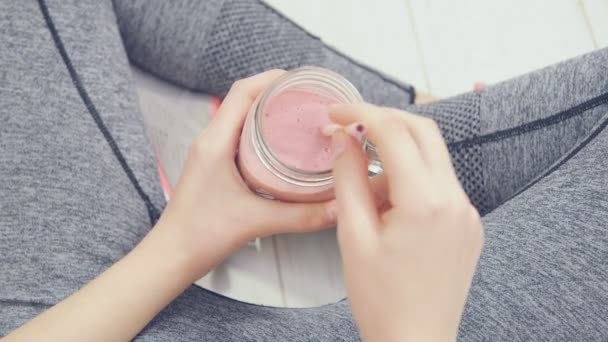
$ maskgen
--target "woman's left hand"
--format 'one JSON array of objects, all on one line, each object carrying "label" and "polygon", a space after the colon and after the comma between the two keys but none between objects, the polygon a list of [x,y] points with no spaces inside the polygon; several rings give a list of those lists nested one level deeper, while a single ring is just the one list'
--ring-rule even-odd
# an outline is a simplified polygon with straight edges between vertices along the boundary
[{"label": "woman's left hand", "polygon": [[285,71],[274,70],[235,83],[218,111],[217,117],[196,139],[191,147],[174,195],[157,224],[139,244],[123,258],[81,289],[8,335],[6,341],[44,340],[61,341],[130,341],[161,310],[189,286],[249,239],[282,232],[305,232],[332,225],[328,203],[306,204],[292,204],[264,199],[253,194],[242,180],[235,164],[235,157],[242,126],[248,110],[260,92]]},{"label": "woman's left hand", "polygon": [[[242,180],[235,162],[235,157],[243,124],[249,109],[257,97],[274,80],[286,72],[281,70],[272,70],[235,82],[218,110],[217,115],[209,125],[195,140],[190,147],[189,154],[176,189],[159,223],[168,227],[184,237],[187,247],[196,252],[205,241],[217,246],[216,263],[250,239],[286,232],[308,232],[331,226],[333,222],[328,203],[308,203],[304,204],[288,203],[261,198],[253,193]],[[202,264],[199,270],[204,271],[205,267]],[[204,256],[209,257],[208,249]]]}]

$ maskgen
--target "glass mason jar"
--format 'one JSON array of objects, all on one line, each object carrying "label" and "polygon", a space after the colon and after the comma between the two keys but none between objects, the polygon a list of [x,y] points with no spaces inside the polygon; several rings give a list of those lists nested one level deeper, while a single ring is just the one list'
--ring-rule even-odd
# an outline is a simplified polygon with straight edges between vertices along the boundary
[{"label": "glass mason jar", "polygon": [[[302,67],[288,72],[271,84],[256,100],[249,111],[242,132],[237,159],[239,169],[243,178],[251,189],[263,197],[293,202],[312,202],[328,200],[334,197],[333,188],[333,178],[331,168],[316,170],[305,170],[286,163],[269,145],[263,129],[264,122],[264,115],[271,101],[287,91],[294,91],[318,95],[331,100],[331,103],[354,103],[363,101],[358,91],[350,82],[340,75],[332,71],[317,67]],[[365,138],[361,145],[368,153],[371,161],[369,170],[371,174],[377,173],[381,170],[372,145]]]}]

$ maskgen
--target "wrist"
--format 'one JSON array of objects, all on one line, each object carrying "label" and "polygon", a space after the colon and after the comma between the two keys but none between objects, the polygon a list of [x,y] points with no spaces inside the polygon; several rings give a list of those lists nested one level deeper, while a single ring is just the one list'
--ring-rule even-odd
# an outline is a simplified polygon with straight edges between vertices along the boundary
[{"label": "wrist", "polygon": [[202,276],[196,266],[196,257],[192,247],[192,243],[187,241],[185,237],[180,234],[178,229],[160,220],[136,248],[134,252],[140,252],[155,263],[157,267],[162,268],[173,277],[182,281],[188,285]]},{"label": "wrist", "polygon": [[203,276],[224,259],[234,250],[242,244],[240,240],[223,226],[213,229],[201,223],[192,224],[183,218],[188,215],[177,215],[166,210],[161,218],[149,234],[149,238],[163,245],[159,248],[165,251],[166,255],[178,269],[179,273],[189,277],[193,282]]}]

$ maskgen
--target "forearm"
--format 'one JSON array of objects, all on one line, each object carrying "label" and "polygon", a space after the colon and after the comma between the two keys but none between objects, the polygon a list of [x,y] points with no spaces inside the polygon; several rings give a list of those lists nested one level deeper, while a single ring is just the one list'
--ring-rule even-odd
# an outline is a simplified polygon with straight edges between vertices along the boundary
[{"label": "forearm", "polygon": [[[197,263],[197,269],[193,268],[190,255],[184,247],[179,235],[175,233],[175,227],[163,226],[159,224],[144,238],[140,244],[121,260],[80,290],[7,336],[7,341],[34,340],[71,341],[124,341],[132,339],[156,314],[189,286],[201,271],[201,265]],[[213,267],[211,263],[205,268]]]},{"label": "forearm", "polygon": [[413,99],[413,88],[396,82],[332,49],[260,0],[239,0],[235,1],[215,0],[199,0],[169,1],[153,0],[137,1],[113,0],[120,29],[129,58],[137,65],[165,79],[186,87],[223,97],[234,81],[270,69],[290,69],[305,65],[316,65],[331,69],[345,76],[357,87],[368,102],[404,109]]}]

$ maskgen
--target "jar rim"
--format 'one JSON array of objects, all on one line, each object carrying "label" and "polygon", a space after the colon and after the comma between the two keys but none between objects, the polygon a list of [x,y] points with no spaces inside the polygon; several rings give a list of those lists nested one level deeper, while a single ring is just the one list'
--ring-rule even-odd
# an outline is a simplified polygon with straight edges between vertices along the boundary
[{"label": "jar rim", "polygon": [[284,181],[301,186],[323,186],[333,183],[332,169],[312,172],[296,168],[285,163],[279,159],[268,145],[262,133],[262,111],[266,106],[269,100],[286,88],[299,82],[319,82],[324,86],[338,92],[344,99],[346,103],[363,102],[361,95],[352,83],[338,73],[324,68],[313,66],[304,66],[289,71],[274,81],[270,85],[261,95],[254,106],[254,113],[251,138],[255,151],[263,165],[272,173]]}]

